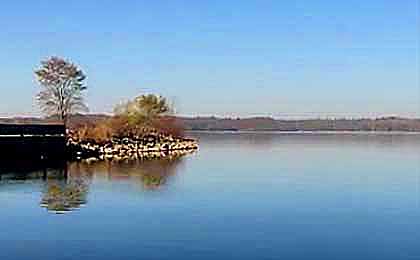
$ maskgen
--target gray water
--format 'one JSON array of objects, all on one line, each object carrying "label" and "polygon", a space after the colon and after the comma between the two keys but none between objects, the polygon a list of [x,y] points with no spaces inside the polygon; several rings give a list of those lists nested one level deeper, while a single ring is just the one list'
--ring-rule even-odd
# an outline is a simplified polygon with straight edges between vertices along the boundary
[{"label": "gray water", "polygon": [[229,133],[195,133],[200,140],[200,150],[194,154],[178,159],[156,161],[115,163],[108,162],[72,163],[66,167],[32,168],[22,163],[14,166],[0,165],[2,176],[0,184],[0,259],[248,259],[420,259],[420,135],[325,134]]}]

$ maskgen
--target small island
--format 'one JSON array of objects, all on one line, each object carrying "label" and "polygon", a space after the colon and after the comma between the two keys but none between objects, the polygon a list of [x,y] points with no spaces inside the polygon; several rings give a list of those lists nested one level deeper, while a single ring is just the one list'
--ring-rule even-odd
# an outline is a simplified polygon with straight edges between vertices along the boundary
[{"label": "small island", "polygon": [[[13,142],[19,142],[22,149],[28,149],[48,150],[46,139],[50,140],[56,156],[45,156],[41,153],[41,159],[52,157],[67,160],[80,160],[84,159],[101,160],[149,159],[167,157],[178,157],[193,152],[199,147],[196,140],[185,137],[183,128],[172,114],[174,110],[165,97],[154,94],[142,94],[131,100],[123,102],[115,106],[114,113],[104,118],[78,122],[72,120],[72,116],[79,112],[88,112],[88,107],[84,100],[83,94],[88,88],[85,82],[86,76],[82,70],[73,63],[65,59],[57,57],[52,57],[42,62],[40,68],[35,71],[36,78],[42,89],[36,97],[38,104],[47,117],[43,120],[46,125],[31,125],[21,124],[4,127],[13,140],[9,139],[10,147],[14,146]],[[64,147],[64,152],[60,148],[62,143]]]}]

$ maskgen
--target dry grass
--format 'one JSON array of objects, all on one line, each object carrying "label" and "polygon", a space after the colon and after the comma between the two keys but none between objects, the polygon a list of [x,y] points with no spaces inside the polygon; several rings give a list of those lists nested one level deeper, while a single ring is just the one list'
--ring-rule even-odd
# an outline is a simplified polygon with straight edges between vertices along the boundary
[{"label": "dry grass", "polygon": [[99,143],[104,143],[108,141],[113,137],[127,137],[142,136],[151,133],[160,133],[177,137],[184,137],[184,132],[183,127],[177,119],[173,117],[162,117],[154,120],[151,125],[131,125],[126,117],[119,116],[115,116],[107,119],[81,124],[74,126],[72,130],[74,138],[81,141],[89,141]]}]

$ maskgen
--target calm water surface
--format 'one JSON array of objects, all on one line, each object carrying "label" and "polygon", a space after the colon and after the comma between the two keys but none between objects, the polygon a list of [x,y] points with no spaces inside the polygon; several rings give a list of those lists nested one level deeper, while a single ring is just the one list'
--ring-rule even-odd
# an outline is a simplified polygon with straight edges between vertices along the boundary
[{"label": "calm water surface", "polygon": [[290,135],[270,133],[258,134],[203,133],[194,135],[200,138],[200,150],[196,153],[179,159],[145,162],[109,163],[72,163],[68,167],[50,166],[47,170],[30,165],[0,165],[2,175],[0,185],[0,259],[257,259],[420,259],[420,135],[320,135],[314,134]]}]

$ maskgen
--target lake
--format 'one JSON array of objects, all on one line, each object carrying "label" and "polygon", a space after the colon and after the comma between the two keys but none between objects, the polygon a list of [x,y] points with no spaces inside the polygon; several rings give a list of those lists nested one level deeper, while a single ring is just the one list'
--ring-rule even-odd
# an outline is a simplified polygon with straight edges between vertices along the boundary
[{"label": "lake", "polygon": [[35,165],[22,162],[12,165],[2,162],[0,186],[0,259],[249,259],[420,259],[420,135],[396,134],[344,134],[216,133],[190,133],[200,139],[200,150],[193,154],[169,160],[138,162],[91,162],[51,165]]}]

